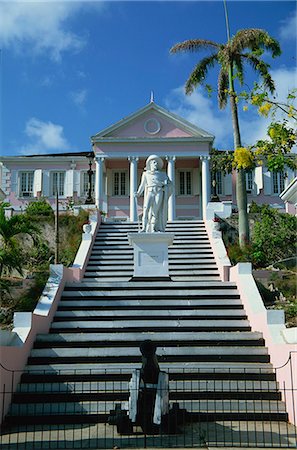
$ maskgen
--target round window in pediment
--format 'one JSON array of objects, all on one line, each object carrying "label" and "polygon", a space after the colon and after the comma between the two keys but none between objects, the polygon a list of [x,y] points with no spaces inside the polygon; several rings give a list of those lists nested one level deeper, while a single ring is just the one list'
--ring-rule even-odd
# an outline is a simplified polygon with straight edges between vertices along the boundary
[{"label": "round window in pediment", "polygon": [[160,123],[157,119],[153,118],[149,118],[144,124],[144,128],[145,132],[152,135],[156,134],[160,131],[161,127]]}]

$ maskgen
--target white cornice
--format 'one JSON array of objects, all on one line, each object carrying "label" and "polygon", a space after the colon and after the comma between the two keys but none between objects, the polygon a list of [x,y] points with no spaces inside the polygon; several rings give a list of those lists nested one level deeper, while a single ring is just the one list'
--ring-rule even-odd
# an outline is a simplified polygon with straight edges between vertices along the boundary
[{"label": "white cornice", "polygon": [[17,162],[26,163],[30,164],[36,162],[50,162],[48,161],[63,162],[79,161],[86,162],[88,158],[81,156],[55,156],[51,155],[51,156],[42,155],[42,156],[27,157],[23,156],[1,156],[0,159],[3,163],[8,162]]},{"label": "white cornice", "polygon": [[[160,156],[162,158],[170,157],[172,156],[178,158],[183,158],[183,159],[187,158],[192,159],[201,159],[207,157],[209,157],[207,152],[202,153],[198,151],[173,151],[172,155],[167,150],[162,152],[154,150],[156,155]],[[126,160],[130,157],[136,157],[140,159],[146,158],[151,155],[151,151],[150,150],[146,151],[137,151],[137,154],[133,154],[125,152],[120,152],[122,151],[111,153],[101,153],[97,155],[105,159],[106,161],[112,159],[116,160],[117,159],[126,159]]]},{"label": "white cornice", "polygon": [[196,136],[194,137],[180,137],[154,138],[150,137],[146,138],[127,138],[101,137],[97,137],[91,142],[94,144],[102,143],[115,144],[130,143],[128,144],[149,143],[156,143],[160,144],[167,143],[194,143],[207,142],[212,143],[215,137],[202,137]]}]

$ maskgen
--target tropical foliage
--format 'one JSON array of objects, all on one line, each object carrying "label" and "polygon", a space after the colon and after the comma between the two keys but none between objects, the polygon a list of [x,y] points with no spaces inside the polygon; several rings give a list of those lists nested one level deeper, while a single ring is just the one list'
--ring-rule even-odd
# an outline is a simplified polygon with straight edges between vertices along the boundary
[{"label": "tropical foliage", "polygon": [[281,213],[267,205],[260,206],[253,204],[250,211],[256,215],[256,220],[253,228],[252,239],[252,259],[256,266],[264,267],[276,263],[281,260],[292,257],[295,257],[297,253],[297,218],[293,215]]},{"label": "tropical foliage", "polygon": [[33,242],[36,242],[39,231],[38,227],[31,223],[30,219],[25,215],[15,215],[10,218],[6,218],[4,207],[0,206],[0,241],[1,245],[0,252],[0,277],[4,274],[9,274],[15,269],[22,275],[22,269],[25,263],[25,260],[23,256],[23,250],[19,242],[18,237],[24,234],[31,235]]},{"label": "tropical foliage", "polygon": [[34,219],[37,215],[40,219],[40,216],[49,217],[53,217],[54,215],[53,209],[52,209],[51,205],[47,202],[45,198],[41,198],[38,200],[33,202],[33,201],[28,204],[25,211],[27,216],[28,216]]}]

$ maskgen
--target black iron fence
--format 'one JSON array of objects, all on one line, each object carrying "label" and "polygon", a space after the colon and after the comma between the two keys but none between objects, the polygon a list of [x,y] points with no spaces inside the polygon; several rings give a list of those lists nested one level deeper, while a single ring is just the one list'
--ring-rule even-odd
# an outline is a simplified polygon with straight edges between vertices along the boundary
[{"label": "black iron fence", "polygon": [[[134,422],[130,420],[131,412],[131,383],[131,372],[125,369],[119,370],[115,367],[113,371],[83,370],[31,370],[22,372],[21,382],[15,385],[19,375],[11,370],[1,393],[2,405],[1,450],[80,449],[145,448],[153,447],[164,448],[224,447],[277,448],[297,448],[296,417],[294,413],[296,406],[296,388],[294,384],[294,367],[291,355],[287,364],[279,369],[247,367],[215,368],[201,366],[199,370],[188,367],[164,367],[161,363],[161,369],[168,373],[169,383],[166,394],[169,398],[169,410],[162,413],[161,423],[156,423],[150,395],[158,393],[156,386],[140,386],[140,390],[148,389],[150,394],[142,398],[141,407]],[[290,375],[289,383],[278,384],[280,370],[287,370]]]}]

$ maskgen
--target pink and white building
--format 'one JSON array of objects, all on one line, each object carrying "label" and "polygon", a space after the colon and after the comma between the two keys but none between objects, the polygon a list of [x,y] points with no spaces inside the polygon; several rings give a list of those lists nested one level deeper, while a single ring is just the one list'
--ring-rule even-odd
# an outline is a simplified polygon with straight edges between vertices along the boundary
[{"label": "pink and white building", "polygon": [[[200,219],[205,217],[206,206],[211,197],[211,176],[209,166],[209,155],[215,136],[168,111],[152,101],[144,107],[91,137],[94,158],[93,171],[94,202],[98,208],[106,213],[108,219],[135,221],[141,212],[141,198],[137,206],[133,193],[137,190],[146,159],[151,154],[158,154],[164,160],[164,167],[175,186],[175,191],[169,200],[168,211],[169,220],[180,219]],[[89,152],[73,152],[47,155],[25,156],[5,156],[0,158],[1,197],[10,203],[15,210],[24,210],[27,203],[44,196],[54,205],[57,190],[61,202],[74,201],[75,204],[84,204],[88,189]],[[246,182],[249,202],[266,203],[285,211],[285,203],[279,196],[294,179],[294,173],[271,173],[264,167],[258,167],[247,175]],[[216,175],[216,188],[221,201],[230,201],[236,206],[235,187],[235,174],[224,175],[218,171]],[[287,212],[296,214],[296,205],[289,202],[286,206]]]}]

